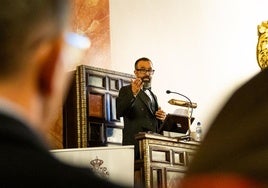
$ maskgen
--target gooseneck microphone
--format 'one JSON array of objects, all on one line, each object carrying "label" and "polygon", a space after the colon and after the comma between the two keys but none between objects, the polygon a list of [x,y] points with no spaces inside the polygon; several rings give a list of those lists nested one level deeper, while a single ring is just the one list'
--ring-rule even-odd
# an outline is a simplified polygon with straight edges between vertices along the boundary
[{"label": "gooseneck microphone", "polygon": [[191,107],[192,105],[192,103],[190,99],[186,96],[180,93],[171,91],[169,90],[167,90],[166,93],[168,94],[172,93],[177,94],[185,98],[189,101],[190,105]]},{"label": "gooseneck microphone", "polygon": [[[171,91],[170,90],[166,90],[167,95],[168,94],[173,93],[173,94],[177,94],[185,98],[189,101],[188,105],[187,102],[173,99],[169,101],[172,105],[173,102],[174,105],[185,106],[191,108],[189,107],[193,108],[193,104],[191,100],[186,96],[180,93]],[[192,109],[191,111],[190,118],[192,117]],[[178,103],[182,103],[180,104],[176,104],[176,102]]]},{"label": "gooseneck microphone", "polygon": [[177,94],[187,99],[187,101],[178,100],[176,99],[172,99],[169,101],[168,102],[173,105],[188,107],[195,108],[197,107],[197,104],[192,102],[188,97],[182,94],[177,92],[173,92],[169,90],[167,90],[166,93],[168,94],[172,93]]},{"label": "gooseneck microphone", "polygon": [[[193,108],[196,108],[197,106],[197,104],[196,103],[192,103],[192,101],[186,96],[180,93],[171,91],[170,90],[166,90],[166,93],[169,94],[171,93],[179,95],[187,99],[188,101],[189,102],[175,99],[172,99],[168,102],[171,104],[181,106],[188,107],[188,109],[189,107],[188,112],[189,113],[190,110],[190,113],[191,114],[188,114],[188,116],[188,125],[189,129],[188,133],[190,137],[190,130],[191,120],[192,116]],[[191,111],[190,108],[191,108],[192,108]]]}]

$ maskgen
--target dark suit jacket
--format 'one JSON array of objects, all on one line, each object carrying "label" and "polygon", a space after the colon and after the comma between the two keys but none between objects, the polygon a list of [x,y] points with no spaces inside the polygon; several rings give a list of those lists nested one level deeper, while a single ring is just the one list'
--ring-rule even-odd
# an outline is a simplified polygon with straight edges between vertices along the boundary
[{"label": "dark suit jacket", "polygon": [[117,187],[119,186],[100,179],[93,174],[90,169],[84,168],[73,167],[63,163],[56,159],[49,151],[38,136],[27,126],[22,122],[6,115],[0,114],[0,187],[84,187],[101,187],[105,188],[110,187]]},{"label": "dark suit jacket", "polygon": [[263,181],[268,183],[268,98],[268,69],[262,71],[251,79],[241,87],[233,94],[217,116],[211,126],[202,144],[200,149],[196,154],[187,172],[187,176],[191,176],[204,173],[234,173],[253,178],[259,181]]},{"label": "dark suit jacket", "polygon": [[155,114],[158,108],[157,98],[152,92],[155,103],[154,107],[151,106],[149,97],[147,95],[142,89],[135,98],[134,98],[130,85],[120,88],[119,95],[116,100],[116,109],[118,117],[123,117],[124,121],[123,138],[123,145],[135,145],[135,155],[137,159],[138,155],[138,143],[135,139],[135,135],[141,132],[149,132],[147,131],[157,132],[160,123],[156,117]]}]

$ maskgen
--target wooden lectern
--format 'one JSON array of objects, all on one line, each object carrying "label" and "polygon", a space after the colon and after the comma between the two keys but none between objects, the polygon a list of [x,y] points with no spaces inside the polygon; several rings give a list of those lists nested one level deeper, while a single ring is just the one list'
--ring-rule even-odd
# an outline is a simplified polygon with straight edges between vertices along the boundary
[{"label": "wooden lectern", "polygon": [[162,135],[158,134],[152,134],[141,132],[134,137],[139,141],[140,159],[135,161],[135,166],[134,181],[135,187],[156,188],[165,188],[172,187],[183,177],[189,163],[194,155],[195,150],[197,149],[200,143],[193,141],[181,141],[177,138],[166,137]]}]

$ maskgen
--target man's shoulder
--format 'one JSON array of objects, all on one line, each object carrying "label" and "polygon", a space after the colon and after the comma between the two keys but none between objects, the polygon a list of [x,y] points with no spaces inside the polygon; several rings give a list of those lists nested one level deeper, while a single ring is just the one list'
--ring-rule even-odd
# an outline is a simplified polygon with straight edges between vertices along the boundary
[{"label": "man's shoulder", "polygon": [[131,87],[131,85],[130,84],[126,85],[125,85],[120,88],[120,92],[121,91],[129,90]]}]

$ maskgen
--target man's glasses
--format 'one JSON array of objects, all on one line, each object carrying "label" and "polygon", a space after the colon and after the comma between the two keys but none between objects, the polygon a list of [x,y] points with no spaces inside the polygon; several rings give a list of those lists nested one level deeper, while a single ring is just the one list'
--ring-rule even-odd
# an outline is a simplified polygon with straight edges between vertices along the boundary
[{"label": "man's glasses", "polygon": [[148,69],[135,69],[138,71],[143,74],[150,73],[148,74],[153,75],[155,70],[151,69],[146,70]]}]

